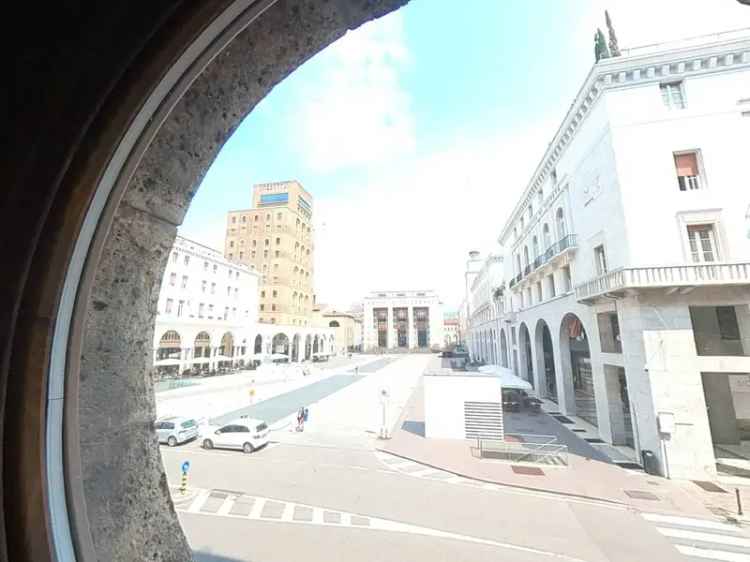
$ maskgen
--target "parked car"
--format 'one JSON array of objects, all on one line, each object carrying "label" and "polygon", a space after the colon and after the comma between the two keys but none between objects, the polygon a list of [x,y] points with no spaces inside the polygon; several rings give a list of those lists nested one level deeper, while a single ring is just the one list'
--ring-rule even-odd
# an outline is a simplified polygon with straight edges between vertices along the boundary
[{"label": "parked car", "polygon": [[268,443],[270,430],[264,421],[257,419],[243,417],[223,426],[208,426],[202,435],[202,445],[204,449],[220,448],[239,449],[246,453],[250,453],[262,447]]},{"label": "parked car", "polygon": [[184,417],[167,417],[156,420],[154,426],[160,443],[165,443],[172,447],[188,441],[197,437],[199,433],[198,425],[195,419]]}]

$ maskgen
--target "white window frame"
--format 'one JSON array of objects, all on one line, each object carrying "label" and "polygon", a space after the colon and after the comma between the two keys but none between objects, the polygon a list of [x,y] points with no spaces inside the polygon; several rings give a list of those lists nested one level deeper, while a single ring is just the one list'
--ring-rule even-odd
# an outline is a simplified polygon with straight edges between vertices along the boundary
[{"label": "white window frame", "polygon": [[[677,220],[683,251],[683,259],[686,264],[724,263],[730,260],[730,256],[729,247],[721,218],[721,209],[706,209],[698,211],[685,212],[677,214]],[[698,225],[711,225],[713,229],[716,257],[715,261],[711,262],[700,261],[694,262],[690,246],[687,226],[696,226]]]},{"label": "white window frame", "polygon": [[675,178],[678,178],[677,171],[674,162],[674,157],[676,156],[688,154],[695,154],[698,168],[698,177],[699,185],[697,189],[688,189],[683,192],[678,187],[678,192],[683,193],[687,193],[696,191],[700,191],[708,189],[708,182],[703,160],[702,150],[698,148],[691,148],[693,149],[688,149],[673,151],[673,165],[675,176]]}]

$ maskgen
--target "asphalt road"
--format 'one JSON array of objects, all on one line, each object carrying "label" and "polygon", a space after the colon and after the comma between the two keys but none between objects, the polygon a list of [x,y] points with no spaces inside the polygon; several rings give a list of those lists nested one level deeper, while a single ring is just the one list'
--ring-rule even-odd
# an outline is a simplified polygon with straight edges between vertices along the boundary
[{"label": "asphalt road", "polygon": [[648,560],[673,561],[682,560],[664,537],[635,513],[625,509],[519,491],[501,491],[413,477],[388,469],[369,451],[275,444],[250,455],[232,451],[202,451],[195,443],[178,449],[161,449],[171,484],[177,484],[182,460],[191,460],[190,487],[219,490],[358,514],[441,533],[454,533],[458,538],[449,538],[409,531],[387,531],[349,527],[307,526],[292,522],[234,519],[208,513],[179,513],[193,549],[209,557],[195,556],[199,560],[247,560],[273,562],[303,557],[307,562],[337,560],[357,562],[404,560],[429,561],[446,560],[583,560],[589,562]]}]

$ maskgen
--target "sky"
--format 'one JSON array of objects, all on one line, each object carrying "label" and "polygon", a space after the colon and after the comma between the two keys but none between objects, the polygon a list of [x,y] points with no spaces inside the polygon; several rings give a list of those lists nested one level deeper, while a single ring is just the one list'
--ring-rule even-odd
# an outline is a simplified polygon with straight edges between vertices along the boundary
[{"label": "sky", "polygon": [[447,309],[456,308],[463,296],[463,273],[469,250],[500,253],[497,237],[594,62],[593,39],[597,26],[605,31],[604,10],[610,11],[621,49],[750,26],[750,9],[730,0],[472,0],[456,11],[453,0],[412,0],[404,8],[350,32],[304,64],[277,87],[247,117],[225,145],[203,180],[179,234],[222,250],[227,210],[250,208],[253,184],[296,178],[314,197],[316,301],[346,308],[373,290],[436,289]]}]

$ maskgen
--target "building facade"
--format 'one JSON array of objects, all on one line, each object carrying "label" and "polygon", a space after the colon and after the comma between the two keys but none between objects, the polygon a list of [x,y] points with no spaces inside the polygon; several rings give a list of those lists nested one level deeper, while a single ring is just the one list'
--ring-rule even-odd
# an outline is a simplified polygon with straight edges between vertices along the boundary
[{"label": "building facade", "polygon": [[499,316],[502,311],[503,303],[501,296],[503,289],[504,270],[502,256],[491,254],[481,263],[481,267],[472,275],[466,298],[468,305],[468,329],[467,342],[471,359],[493,364],[499,364]]},{"label": "building facade", "polygon": [[350,312],[344,312],[322,306],[316,307],[313,311],[313,325],[326,328],[333,330],[334,336],[334,345],[332,352],[338,354],[362,351],[362,320]]},{"label": "building facade", "polygon": [[386,291],[384,292],[373,292],[364,298],[364,349],[367,351],[379,349],[390,349],[419,350],[438,349],[444,344],[442,304],[434,291]]},{"label": "building facade", "polygon": [[640,450],[650,450],[658,459],[662,475],[702,480],[716,475],[716,460],[725,454],[750,458],[750,246],[747,229],[750,183],[744,170],[750,131],[750,35],[740,32],[640,49],[623,50],[623,56],[595,63],[498,238],[505,249],[505,288],[496,352],[500,362],[531,382],[537,394],[556,403],[561,412],[587,422],[608,443],[640,460]]},{"label": "building facade", "polygon": [[262,325],[257,322],[259,274],[245,265],[229,261],[218,251],[183,237],[177,236],[164,273],[158,301],[153,343],[155,372],[179,374],[216,371],[222,368],[246,365],[260,354],[282,353],[289,356],[291,361],[311,360],[313,353],[332,350],[334,345],[334,333],[332,329],[281,325]]},{"label": "building facade", "polygon": [[459,319],[457,313],[446,313],[443,321],[444,337],[444,347],[448,348],[450,347],[454,347],[459,344]]},{"label": "building facade", "polygon": [[254,185],[252,209],[228,212],[224,254],[229,261],[247,265],[250,269],[258,272],[260,281],[258,312],[260,323],[281,324],[295,326],[310,326],[314,300],[314,232],[312,223],[313,199],[297,180]]}]

